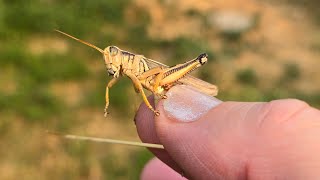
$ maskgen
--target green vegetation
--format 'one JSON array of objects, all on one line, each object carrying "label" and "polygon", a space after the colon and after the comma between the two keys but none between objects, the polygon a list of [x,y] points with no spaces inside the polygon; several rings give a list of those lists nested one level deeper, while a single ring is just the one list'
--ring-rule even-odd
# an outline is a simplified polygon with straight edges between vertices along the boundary
[{"label": "green vegetation", "polygon": [[251,85],[255,85],[257,83],[258,79],[256,74],[254,70],[252,69],[246,68],[248,69],[239,70],[236,75],[237,80],[241,83]]},{"label": "green vegetation", "polygon": [[290,81],[298,79],[301,75],[300,69],[298,65],[296,64],[289,63],[284,66],[284,70],[283,79],[286,80]]},{"label": "green vegetation", "polygon": [[191,60],[191,59],[196,57],[202,53],[207,53],[210,59],[210,63],[215,58],[214,53],[208,47],[205,43],[206,42],[199,41],[201,40],[182,38],[178,38],[171,42],[167,42],[168,45],[173,55],[172,54],[173,60],[172,58],[173,62],[177,63],[181,63],[185,61]]}]

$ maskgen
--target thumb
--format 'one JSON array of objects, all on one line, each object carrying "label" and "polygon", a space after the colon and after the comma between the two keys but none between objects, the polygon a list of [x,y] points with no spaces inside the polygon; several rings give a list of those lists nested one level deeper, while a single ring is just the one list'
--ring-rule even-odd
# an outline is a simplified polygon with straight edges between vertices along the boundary
[{"label": "thumb", "polygon": [[153,113],[142,103],[136,116],[136,122],[139,135],[144,142],[159,143],[164,145],[164,150],[158,150],[150,149],[158,158],[177,171],[192,179],[236,179],[257,178],[266,177],[267,179],[279,177],[299,177],[306,177],[318,176],[318,170],[320,166],[318,153],[320,149],[319,141],[320,111],[302,101],[291,99],[266,102],[222,102],[214,98],[201,93],[187,86],[175,86],[166,94],[168,98],[159,102],[157,108],[160,112],[160,116],[154,117]]},{"label": "thumb", "polygon": [[246,115],[250,111],[249,116],[255,116],[260,110],[264,103],[249,103],[223,102],[213,97],[201,93],[187,86],[174,86],[167,94],[167,99],[160,101],[157,108],[160,112],[160,116],[156,117],[155,122],[155,129],[160,142],[163,144],[168,154],[179,166],[187,177],[199,179],[220,179],[225,178],[230,179],[242,177],[245,178],[246,174],[246,156],[248,152],[248,144],[250,137],[249,132],[253,131],[248,128],[255,128],[247,121],[242,120],[247,119]]}]

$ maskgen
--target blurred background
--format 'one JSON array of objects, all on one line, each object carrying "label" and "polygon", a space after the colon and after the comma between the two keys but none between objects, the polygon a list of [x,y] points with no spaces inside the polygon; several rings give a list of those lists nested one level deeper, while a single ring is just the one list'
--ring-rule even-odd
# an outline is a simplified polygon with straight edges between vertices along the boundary
[{"label": "blurred background", "polygon": [[110,115],[105,120],[103,116],[105,85],[110,80],[105,69],[101,54],[52,30],[58,29],[103,48],[109,45],[116,45],[121,48],[172,65],[189,60],[204,52],[209,53],[209,62],[194,73],[194,75],[219,86],[220,91],[218,97],[225,101],[268,101],[281,98],[297,98],[303,100],[316,107],[320,108],[320,73],[319,69],[320,47],[320,2],[316,0],[226,0],[222,1],[202,0],[58,0],[0,0],[0,167],[0,179],[138,179],[143,166],[153,155],[143,148],[62,140],[44,133],[48,130],[83,135],[139,141],[133,121],[135,111],[142,101],[140,95],[136,95],[130,81],[124,78],[110,90]]}]

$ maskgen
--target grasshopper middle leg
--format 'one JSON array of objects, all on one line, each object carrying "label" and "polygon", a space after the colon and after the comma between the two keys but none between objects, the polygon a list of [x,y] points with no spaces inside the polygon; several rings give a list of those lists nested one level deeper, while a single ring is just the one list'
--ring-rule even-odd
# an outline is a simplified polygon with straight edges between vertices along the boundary
[{"label": "grasshopper middle leg", "polygon": [[163,72],[163,68],[161,67],[157,67],[150,69],[151,70],[145,72],[139,76],[138,77],[139,80],[144,80],[151,76],[155,75],[156,76],[155,83],[154,83],[152,88],[150,89],[154,90],[152,92],[156,95],[162,98],[162,99],[166,99],[168,97],[164,94],[158,93],[158,89],[157,89],[159,85],[159,81],[161,80],[161,77],[163,73],[161,72]]},{"label": "grasshopper middle leg", "polygon": [[137,89],[138,89],[141,94],[144,101],[149,109],[153,111],[156,116],[160,115],[159,111],[155,110],[151,105],[146,96],[143,90],[142,84],[141,83],[137,77],[133,75],[129,74],[126,75],[131,79],[133,83],[136,88]]}]

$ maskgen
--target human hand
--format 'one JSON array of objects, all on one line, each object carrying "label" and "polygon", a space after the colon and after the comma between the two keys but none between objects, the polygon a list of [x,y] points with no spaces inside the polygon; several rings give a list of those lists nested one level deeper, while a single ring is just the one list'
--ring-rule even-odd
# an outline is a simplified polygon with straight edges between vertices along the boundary
[{"label": "human hand", "polygon": [[[167,94],[168,98],[159,102],[157,108],[160,112],[160,116],[156,117],[144,104],[141,105],[135,119],[139,135],[143,142],[163,144],[166,150],[150,149],[158,158],[180,174],[192,179],[290,179],[315,179],[320,177],[320,111],[299,100],[290,99],[267,102],[222,102],[217,99],[200,93],[186,86],[174,86]],[[158,174],[162,177],[166,177],[165,172],[154,170],[153,175]],[[144,174],[149,171],[153,168],[146,168]],[[145,174],[141,179],[149,179]],[[153,101],[152,96],[149,100]]]}]

